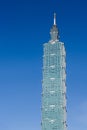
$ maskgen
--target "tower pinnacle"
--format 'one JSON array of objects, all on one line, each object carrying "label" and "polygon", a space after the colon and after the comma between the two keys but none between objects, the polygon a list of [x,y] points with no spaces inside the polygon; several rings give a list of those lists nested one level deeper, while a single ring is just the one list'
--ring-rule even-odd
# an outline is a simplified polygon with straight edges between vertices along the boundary
[{"label": "tower pinnacle", "polygon": [[56,25],[56,13],[54,13],[54,25]]},{"label": "tower pinnacle", "polygon": [[58,40],[59,36],[58,38],[58,29],[56,23],[56,13],[54,13],[54,23],[52,27],[50,32],[51,36],[51,40],[56,41],[54,40]]}]

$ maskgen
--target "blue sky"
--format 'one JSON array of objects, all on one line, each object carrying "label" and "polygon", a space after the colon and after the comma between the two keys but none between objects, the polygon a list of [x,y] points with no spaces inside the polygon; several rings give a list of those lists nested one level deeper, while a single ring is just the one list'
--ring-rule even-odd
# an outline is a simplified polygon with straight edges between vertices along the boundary
[{"label": "blue sky", "polygon": [[40,121],[41,123],[41,95],[42,65],[43,43],[48,42],[50,38],[50,34],[49,33],[51,28],[53,24],[53,13],[56,12],[57,16],[57,24],[59,29],[60,37],[60,41],[63,41],[65,44],[67,55],[66,62],[67,60],[67,117],[68,129],[73,130],[87,130],[87,0],[66,0],[68,1],[62,0],[35,0],[4,0],[0,2],[0,130],[41,130]]}]

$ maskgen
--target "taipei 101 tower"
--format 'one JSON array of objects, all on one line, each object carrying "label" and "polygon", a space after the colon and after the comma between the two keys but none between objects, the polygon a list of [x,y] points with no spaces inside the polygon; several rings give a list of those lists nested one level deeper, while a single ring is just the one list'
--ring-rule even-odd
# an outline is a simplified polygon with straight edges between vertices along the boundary
[{"label": "taipei 101 tower", "polygon": [[43,72],[42,89],[42,119],[41,124],[42,130],[67,130],[66,117],[66,59],[66,54],[64,44],[63,42],[60,42],[59,38],[59,34],[56,22],[56,15],[54,12],[54,23],[50,31],[51,38],[48,43],[46,43],[44,44],[43,65]]}]

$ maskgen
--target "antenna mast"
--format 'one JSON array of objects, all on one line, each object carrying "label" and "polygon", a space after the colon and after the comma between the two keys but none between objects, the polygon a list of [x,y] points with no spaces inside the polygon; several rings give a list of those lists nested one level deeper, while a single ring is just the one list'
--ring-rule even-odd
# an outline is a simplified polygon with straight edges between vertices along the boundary
[{"label": "antenna mast", "polygon": [[56,25],[56,13],[54,13],[54,25]]}]

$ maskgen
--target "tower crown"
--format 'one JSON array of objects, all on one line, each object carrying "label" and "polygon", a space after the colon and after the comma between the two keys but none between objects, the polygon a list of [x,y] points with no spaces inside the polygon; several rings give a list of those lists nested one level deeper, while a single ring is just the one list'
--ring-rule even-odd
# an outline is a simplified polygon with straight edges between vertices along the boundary
[{"label": "tower crown", "polygon": [[52,27],[50,32],[51,38],[51,40],[56,41],[54,40],[58,40],[58,29],[56,23],[56,13],[54,13],[54,23]]}]

